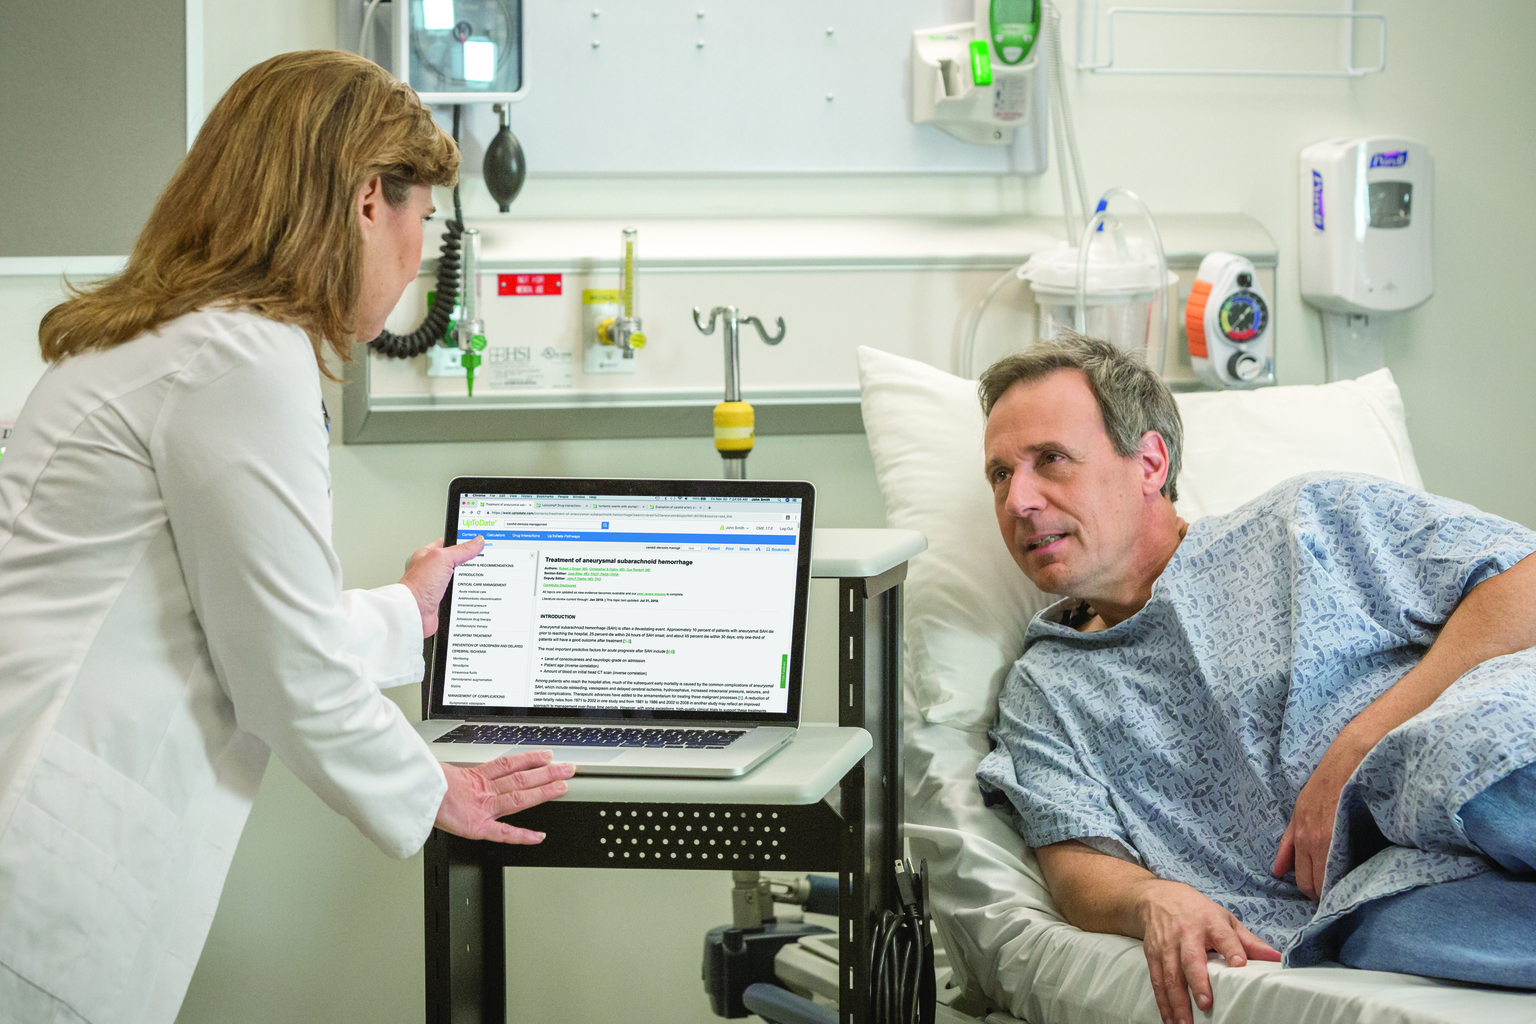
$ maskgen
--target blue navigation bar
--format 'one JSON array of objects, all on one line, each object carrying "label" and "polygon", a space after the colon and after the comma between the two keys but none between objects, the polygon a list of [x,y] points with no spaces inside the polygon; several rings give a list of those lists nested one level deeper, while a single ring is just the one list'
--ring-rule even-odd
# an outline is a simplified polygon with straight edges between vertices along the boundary
[{"label": "blue navigation bar", "polygon": [[619,532],[610,531],[590,532],[523,530],[468,530],[461,528],[456,532],[460,542],[479,536],[489,541],[500,540],[537,541],[684,544],[728,544],[742,546],[795,546],[797,539],[796,535],[775,534],[767,535],[753,535],[721,532],[700,534]]}]

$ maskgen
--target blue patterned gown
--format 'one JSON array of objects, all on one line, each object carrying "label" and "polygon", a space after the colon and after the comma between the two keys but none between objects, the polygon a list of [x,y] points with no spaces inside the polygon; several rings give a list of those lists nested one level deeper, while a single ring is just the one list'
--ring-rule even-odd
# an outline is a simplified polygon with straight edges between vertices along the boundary
[{"label": "blue patterned gown", "polygon": [[1195,521],[1138,614],[1106,630],[1084,634],[1060,623],[1075,602],[1063,601],[1037,615],[1028,628],[1025,650],[1003,687],[993,749],[977,772],[988,797],[1007,796],[1020,834],[1032,848],[1075,838],[1137,861],[1161,877],[1187,883],[1222,905],[1296,965],[1328,958],[1326,927],[1362,903],[1416,886],[1474,875],[1489,866],[1469,845],[1456,814],[1464,802],[1519,766],[1536,761],[1536,650],[1491,660],[1464,675],[1429,708],[1378,743],[1345,789],[1320,908],[1269,869],[1300,790],[1341,728],[1417,663],[1469,589],[1536,551],[1536,532],[1465,505],[1370,476],[1315,474],[1294,478],[1230,514]]}]

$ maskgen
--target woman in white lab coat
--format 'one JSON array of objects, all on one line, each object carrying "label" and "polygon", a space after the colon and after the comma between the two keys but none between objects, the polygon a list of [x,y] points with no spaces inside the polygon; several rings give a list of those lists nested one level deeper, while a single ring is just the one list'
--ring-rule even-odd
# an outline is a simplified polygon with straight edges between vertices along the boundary
[{"label": "woman in white lab coat", "polygon": [[435,631],[436,609],[453,567],[479,551],[478,543],[417,551],[400,585],[345,593],[331,539],[326,422],[319,385],[325,346],[346,359],[355,340],[372,338],[418,268],[432,185],[453,182],[459,153],[411,92],[372,63],[347,53],[320,51],[282,55],[248,71],[220,101],[153,211],[124,272],[56,306],[39,328],[47,370],[22,412],[0,469],[0,1022],[173,1022],[205,940],[231,858],[271,752],[386,852],[403,858],[421,847],[434,825],[466,836],[522,843],[543,838],[495,819],[564,792],[571,766],[548,764],[548,753],[467,769],[440,766],[381,688],[420,679],[422,637]]}]

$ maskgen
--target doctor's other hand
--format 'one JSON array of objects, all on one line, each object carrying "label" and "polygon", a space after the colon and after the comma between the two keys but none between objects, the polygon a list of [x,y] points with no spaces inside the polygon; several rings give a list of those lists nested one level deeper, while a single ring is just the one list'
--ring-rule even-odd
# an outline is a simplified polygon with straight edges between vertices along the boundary
[{"label": "doctor's other hand", "polygon": [[438,539],[412,553],[400,583],[410,589],[416,600],[422,619],[424,637],[432,637],[438,631],[438,609],[455,568],[479,554],[485,545],[483,537],[477,537],[446,548]]},{"label": "doctor's other hand", "polygon": [[1194,1017],[1190,1005],[1191,994],[1200,1010],[1209,1011],[1213,1005],[1213,994],[1208,972],[1208,950],[1217,951],[1231,968],[1243,966],[1249,959],[1279,961],[1282,955],[1243,926],[1233,914],[1187,885],[1153,877],[1145,883],[1135,903],[1152,985],[1160,1016],[1168,1024],[1192,1024]]},{"label": "doctor's other hand", "polygon": [[575,774],[575,766],[568,763],[551,763],[553,755],[548,749],[509,755],[468,769],[443,762],[441,766],[448,783],[448,789],[438,810],[435,823],[437,827],[464,838],[489,840],[513,844],[536,844],[542,842],[545,834],[507,824],[497,820],[567,793],[567,780]]}]

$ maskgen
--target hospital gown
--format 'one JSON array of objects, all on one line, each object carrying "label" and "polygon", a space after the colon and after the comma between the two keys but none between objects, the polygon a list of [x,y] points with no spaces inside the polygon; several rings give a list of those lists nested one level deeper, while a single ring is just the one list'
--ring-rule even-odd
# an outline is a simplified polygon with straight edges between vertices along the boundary
[{"label": "hospital gown", "polygon": [[1292,479],[1230,514],[1195,521],[1138,613],[1106,630],[1082,634],[1060,622],[1076,602],[1060,601],[1030,622],[1025,650],[1003,687],[993,749],[977,772],[989,799],[1007,796],[1019,832],[1033,848],[1074,838],[1140,863],[1157,875],[1191,885],[1226,908],[1295,964],[1328,958],[1317,937],[1356,906],[1411,887],[1473,875],[1490,867],[1470,846],[1455,814],[1462,804],[1512,770],[1536,760],[1536,658],[1531,651],[1486,662],[1454,683],[1433,706],[1385,738],[1355,773],[1340,802],[1345,834],[1333,847],[1320,909],[1288,877],[1277,880],[1269,870],[1299,793],[1342,728],[1417,663],[1467,591],[1536,550],[1536,533],[1468,506],[1373,477],[1316,473]]}]

